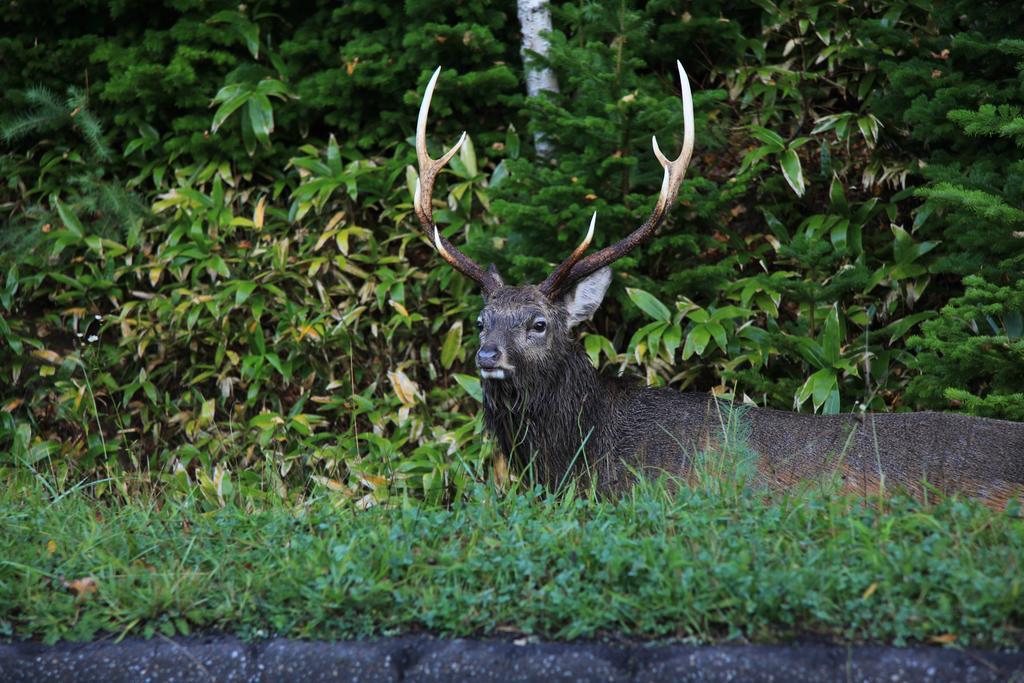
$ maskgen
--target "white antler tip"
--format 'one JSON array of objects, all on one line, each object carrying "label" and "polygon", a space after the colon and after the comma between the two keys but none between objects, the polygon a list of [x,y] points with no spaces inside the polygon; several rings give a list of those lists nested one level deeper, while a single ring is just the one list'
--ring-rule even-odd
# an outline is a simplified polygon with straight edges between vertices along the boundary
[{"label": "white antler tip", "polygon": [[434,71],[428,83],[427,90],[432,90],[441,72],[442,68],[439,64]]},{"label": "white antler tip", "polygon": [[663,167],[667,167],[669,163],[668,159],[663,154],[658,143],[655,135],[652,135],[652,144],[653,152],[657,159]]},{"label": "white antler tip", "polygon": [[437,250],[445,259],[450,261],[451,258],[448,252],[445,248],[442,243],[440,234],[437,227],[435,225],[434,230],[434,243]]}]

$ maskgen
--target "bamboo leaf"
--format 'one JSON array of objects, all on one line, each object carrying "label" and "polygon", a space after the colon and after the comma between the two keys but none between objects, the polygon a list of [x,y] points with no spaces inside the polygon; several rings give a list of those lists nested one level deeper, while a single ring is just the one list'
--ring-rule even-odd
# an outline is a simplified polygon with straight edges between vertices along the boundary
[{"label": "bamboo leaf", "polygon": [[780,156],[780,167],[787,182],[798,196],[803,196],[805,190],[805,186],[801,163],[795,151],[791,149],[784,151]]},{"label": "bamboo leaf", "polygon": [[668,308],[654,296],[644,290],[632,288],[627,288],[627,294],[632,301],[643,311],[651,317],[659,321],[668,322],[671,314]]},{"label": "bamboo leaf", "polygon": [[442,348],[440,358],[442,366],[446,370],[450,369],[461,347],[463,327],[462,321],[456,321],[451,327],[446,335]]}]

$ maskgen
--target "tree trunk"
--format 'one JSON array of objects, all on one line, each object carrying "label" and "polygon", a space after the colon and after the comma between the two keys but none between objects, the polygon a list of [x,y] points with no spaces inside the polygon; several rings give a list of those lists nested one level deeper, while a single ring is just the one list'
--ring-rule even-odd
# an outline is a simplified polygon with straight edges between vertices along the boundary
[{"label": "tree trunk", "polygon": [[[536,97],[543,91],[559,92],[559,88],[556,77],[552,70],[537,64],[530,54],[531,52],[544,57],[548,55],[550,43],[541,33],[552,31],[551,18],[547,0],[517,0],[518,16],[522,29],[522,53],[524,61],[528,97]],[[551,147],[541,132],[536,132],[534,138],[536,151],[540,158],[548,158],[552,152]]]}]

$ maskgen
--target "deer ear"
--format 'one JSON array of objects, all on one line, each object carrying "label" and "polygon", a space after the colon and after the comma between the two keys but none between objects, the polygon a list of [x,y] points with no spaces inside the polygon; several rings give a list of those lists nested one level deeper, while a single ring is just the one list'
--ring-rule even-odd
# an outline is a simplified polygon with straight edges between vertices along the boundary
[{"label": "deer ear", "polygon": [[[488,267],[486,272],[491,277],[497,288],[501,288],[505,287],[504,281],[495,264],[491,263]],[[485,291],[481,293],[486,303],[491,296]]]},{"label": "deer ear", "polygon": [[487,273],[493,278],[496,283],[498,287],[504,287],[505,285],[504,281],[497,268],[495,264],[491,263],[487,269]]},{"label": "deer ear", "polygon": [[610,284],[612,277],[612,270],[606,266],[596,271],[579,282],[572,291],[564,297],[562,302],[565,306],[568,313],[568,324],[570,329],[582,322],[591,318],[601,303]]}]

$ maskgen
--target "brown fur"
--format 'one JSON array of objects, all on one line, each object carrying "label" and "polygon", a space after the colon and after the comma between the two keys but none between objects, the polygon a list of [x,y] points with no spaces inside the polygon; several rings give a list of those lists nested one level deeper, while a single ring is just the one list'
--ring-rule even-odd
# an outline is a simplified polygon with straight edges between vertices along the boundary
[{"label": "brown fur", "polygon": [[[485,421],[514,468],[521,471],[531,463],[538,478],[552,488],[568,478],[583,476],[605,492],[620,492],[632,484],[634,472],[654,475],[665,473],[685,479],[696,451],[723,446],[738,432],[757,456],[757,473],[762,480],[778,488],[831,475],[838,476],[844,490],[865,495],[900,488],[923,498],[927,485],[943,493],[959,492],[980,498],[993,507],[1004,507],[1010,499],[1024,497],[1024,423],[931,412],[824,416],[745,407],[735,411],[708,395],[644,387],[632,380],[599,376],[573,333],[566,300],[550,301],[536,286],[500,287],[489,295],[482,315],[481,347],[497,351],[501,367],[512,368],[504,379],[483,379]],[[531,326],[541,317],[548,325],[540,335]]]}]

